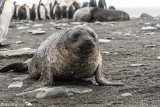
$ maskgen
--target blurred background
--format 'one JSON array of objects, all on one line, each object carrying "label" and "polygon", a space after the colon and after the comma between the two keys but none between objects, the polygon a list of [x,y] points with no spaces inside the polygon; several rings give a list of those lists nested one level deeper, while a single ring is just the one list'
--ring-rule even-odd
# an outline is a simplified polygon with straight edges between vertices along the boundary
[{"label": "blurred background", "polygon": [[[131,17],[139,17],[141,13],[147,13],[153,16],[155,16],[160,15],[160,1],[158,0],[106,0],[107,5],[108,7],[112,5],[116,8],[120,10],[126,11],[126,12],[130,14]],[[33,3],[34,3],[38,4],[39,0],[12,0],[10,1],[15,1],[19,4],[23,4],[26,3],[31,7]],[[42,0],[43,3],[48,3],[52,1],[55,1],[53,0]],[[83,3],[85,1],[89,2],[89,0],[75,0],[81,3]]]}]

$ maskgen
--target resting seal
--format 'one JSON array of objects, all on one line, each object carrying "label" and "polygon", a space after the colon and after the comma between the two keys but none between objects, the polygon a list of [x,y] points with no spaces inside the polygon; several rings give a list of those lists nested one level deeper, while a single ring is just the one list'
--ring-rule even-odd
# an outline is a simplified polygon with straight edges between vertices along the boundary
[{"label": "resting seal", "polygon": [[[49,86],[54,85],[55,80],[60,80],[62,79],[69,80],[89,78],[95,75],[95,78],[98,83],[102,85],[122,85],[118,83],[114,83],[107,81],[102,73],[102,57],[100,53],[99,43],[98,41],[98,37],[94,31],[90,28],[86,26],[82,25],[79,25],[64,31],[59,32],[52,35],[42,43],[35,54],[32,59],[25,63],[19,63],[9,65],[1,69],[0,72],[5,72],[12,69],[13,70],[17,70],[21,71],[23,70],[27,70],[27,67],[30,74],[32,78],[38,79],[38,84],[42,86]],[[18,69],[20,66],[24,68]],[[19,64],[19,66],[15,66],[18,65]]]},{"label": "resting seal", "polygon": [[93,7],[84,7],[82,8],[81,8],[76,11],[75,12],[73,16],[73,21],[79,21],[90,22],[92,17],[91,16],[91,12],[90,12],[92,8],[93,10]]},{"label": "resting seal", "polygon": [[118,10],[111,9],[105,10],[107,9],[96,8],[92,8],[94,9],[90,9],[92,10],[90,11],[92,16],[92,20],[95,21],[121,21],[130,20],[130,18],[129,14],[126,13],[126,12]]}]

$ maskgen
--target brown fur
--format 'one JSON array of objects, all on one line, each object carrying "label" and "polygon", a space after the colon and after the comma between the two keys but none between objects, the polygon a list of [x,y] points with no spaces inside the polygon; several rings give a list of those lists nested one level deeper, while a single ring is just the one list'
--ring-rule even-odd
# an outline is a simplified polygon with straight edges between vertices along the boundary
[{"label": "brown fur", "polygon": [[94,8],[91,10],[92,20],[95,21],[121,21],[130,20],[130,17],[126,12],[118,10],[114,10],[112,9],[106,10],[98,8]]}]

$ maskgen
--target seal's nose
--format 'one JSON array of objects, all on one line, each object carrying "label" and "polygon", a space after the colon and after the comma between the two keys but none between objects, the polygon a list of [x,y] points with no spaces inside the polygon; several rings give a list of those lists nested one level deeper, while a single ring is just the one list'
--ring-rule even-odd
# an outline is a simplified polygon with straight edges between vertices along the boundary
[{"label": "seal's nose", "polygon": [[82,48],[89,49],[91,49],[95,47],[95,43],[91,40],[85,40],[83,43]]}]

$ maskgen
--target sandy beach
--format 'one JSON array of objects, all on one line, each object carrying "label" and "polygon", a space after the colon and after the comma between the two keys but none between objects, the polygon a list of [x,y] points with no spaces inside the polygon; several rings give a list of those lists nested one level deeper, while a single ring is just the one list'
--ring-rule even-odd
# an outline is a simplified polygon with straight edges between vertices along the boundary
[{"label": "sandy beach", "polygon": [[[129,21],[106,22],[84,23],[78,23],[81,24],[86,24],[90,27],[94,29],[100,39],[106,39],[110,41],[106,43],[101,43],[101,51],[103,59],[103,72],[105,75],[105,77],[111,81],[115,81],[124,83],[124,86],[98,86],[89,82],[76,81],[68,82],[60,81],[62,82],[57,82],[56,86],[64,86],[83,87],[88,88],[92,90],[90,93],[76,94],[69,96],[62,96],[51,98],[44,99],[40,99],[24,97],[18,97],[15,95],[22,92],[37,81],[29,77],[29,74],[25,73],[15,73],[11,72],[7,73],[0,73],[0,106],[4,107],[8,107],[15,106],[20,107],[29,106],[30,103],[34,107],[59,107],[63,106],[70,107],[108,107],[106,106],[115,107],[158,107],[160,104],[160,39],[160,20],[153,19],[133,18]],[[48,37],[55,32],[75,26],[75,23],[71,23],[64,21],[57,22],[51,21],[36,21],[30,22],[31,21],[23,23],[12,23],[13,26],[10,28],[6,39],[3,43],[8,43],[12,45],[6,49],[14,50],[12,49],[28,48],[37,49],[40,44]],[[19,61],[24,61],[33,56],[31,55],[25,55],[17,57],[0,58],[0,67]],[[8,88],[9,85],[17,81],[23,82],[23,86],[20,88]],[[33,35],[27,31],[31,30],[41,30],[46,32],[45,34],[37,35]],[[19,77],[24,79],[14,79]],[[58,24],[58,28],[54,26]],[[94,77],[90,80],[94,81]]]}]

